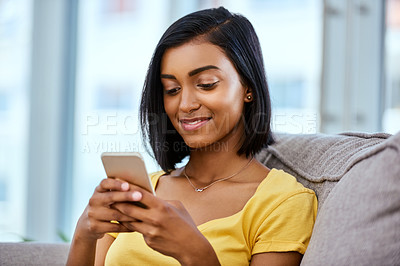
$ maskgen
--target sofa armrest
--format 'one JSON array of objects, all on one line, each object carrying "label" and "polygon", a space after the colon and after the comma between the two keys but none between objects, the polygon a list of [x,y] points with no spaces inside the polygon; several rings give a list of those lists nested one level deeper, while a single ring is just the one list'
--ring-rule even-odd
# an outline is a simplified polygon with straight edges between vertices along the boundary
[{"label": "sofa armrest", "polygon": [[65,243],[49,243],[27,242],[21,243],[0,243],[0,266],[13,265],[65,265],[67,259],[69,248],[69,244]]}]

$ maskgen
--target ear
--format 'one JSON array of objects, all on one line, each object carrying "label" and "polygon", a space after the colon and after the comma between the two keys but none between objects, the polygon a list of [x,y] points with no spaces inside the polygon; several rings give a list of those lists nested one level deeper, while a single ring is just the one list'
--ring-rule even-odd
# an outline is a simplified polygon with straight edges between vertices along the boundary
[{"label": "ear", "polygon": [[245,98],[244,101],[248,103],[248,102],[252,102],[253,101],[253,97],[252,90],[250,88],[246,88]]}]

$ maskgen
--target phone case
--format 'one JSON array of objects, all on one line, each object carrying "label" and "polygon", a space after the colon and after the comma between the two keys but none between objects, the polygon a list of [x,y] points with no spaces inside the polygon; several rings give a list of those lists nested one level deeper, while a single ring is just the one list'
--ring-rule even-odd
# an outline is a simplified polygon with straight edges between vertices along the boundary
[{"label": "phone case", "polygon": [[135,152],[103,152],[101,157],[106,174],[108,178],[114,178],[123,180],[141,187],[156,195],[152,185],[146,169],[145,164],[140,154]]}]

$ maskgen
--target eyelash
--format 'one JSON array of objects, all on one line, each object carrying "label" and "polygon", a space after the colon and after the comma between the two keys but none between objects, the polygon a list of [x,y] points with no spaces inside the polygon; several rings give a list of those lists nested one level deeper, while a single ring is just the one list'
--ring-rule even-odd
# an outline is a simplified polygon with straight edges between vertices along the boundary
[{"label": "eyelash", "polygon": [[[198,84],[195,86],[201,87],[201,88],[206,90],[211,89],[216,85],[218,85],[216,84],[220,82],[218,81],[217,81],[213,83],[202,84]],[[176,94],[180,88],[178,87],[165,91],[166,94],[171,95]]]},{"label": "eyelash", "polygon": [[210,89],[212,88],[220,82],[218,81],[217,81],[213,83],[203,84],[197,84],[197,86],[205,89]]},{"label": "eyelash", "polygon": [[176,88],[175,88],[168,90],[165,91],[165,94],[170,95],[177,93],[177,91],[181,88],[178,87]]}]

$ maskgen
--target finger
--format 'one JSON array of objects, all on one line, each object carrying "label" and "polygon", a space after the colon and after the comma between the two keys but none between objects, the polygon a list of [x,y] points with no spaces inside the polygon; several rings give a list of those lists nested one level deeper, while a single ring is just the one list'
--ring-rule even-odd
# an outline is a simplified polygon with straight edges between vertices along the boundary
[{"label": "finger", "polygon": [[129,189],[129,183],[126,182],[118,179],[106,178],[105,180],[104,178],[96,188],[97,193],[98,192],[115,191],[128,191]]},{"label": "finger", "polygon": [[[158,198],[150,192],[138,186],[131,184],[130,185],[130,189],[128,190],[133,192],[133,201],[141,202],[149,208],[154,208],[158,206],[160,206],[161,203],[159,198]],[[137,193],[134,192],[139,192]]]},{"label": "finger", "polygon": [[121,222],[128,222],[137,221],[136,219],[126,215],[117,210],[112,208],[102,207],[101,209],[97,209],[93,211],[88,210],[88,216],[93,219],[104,222],[116,221]]},{"label": "finger", "polygon": [[117,203],[113,204],[113,208],[117,210],[121,213],[129,217],[133,218],[137,221],[148,221],[148,210],[138,206],[134,205],[134,203],[129,203],[123,202],[125,203]]},{"label": "finger", "polygon": [[124,223],[120,223],[124,226],[129,230],[138,232],[144,235],[145,236],[150,236],[154,237],[156,229],[151,225],[141,222],[122,222]]},{"label": "finger", "polygon": [[92,206],[109,206],[117,202],[129,202],[134,201],[137,197],[136,193],[130,192],[110,191],[105,191],[107,192],[96,193],[89,201],[89,205]]},{"label": "finger", "polygon": [[[128,232],[132,232],[133,230],[128,228],[122,224],[119,223],[103,222],[91,227],[91,229],[104,234],[107,233],[115,233]],[[96,227],[98,228],[95,228]]]}]

